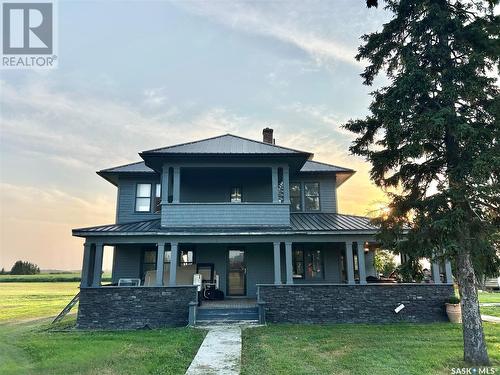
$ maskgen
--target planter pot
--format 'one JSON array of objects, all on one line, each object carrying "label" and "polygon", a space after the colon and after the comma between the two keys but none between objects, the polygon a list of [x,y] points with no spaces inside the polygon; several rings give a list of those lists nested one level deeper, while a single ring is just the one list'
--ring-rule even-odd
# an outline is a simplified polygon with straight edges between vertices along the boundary
[{"label": "planter pot", "polygon": [[446,312],[448,316],[450,322],[455,323],[460,323],[462,322],[461,315],[461,305],[459,304],[454,304],[446,303]]}]

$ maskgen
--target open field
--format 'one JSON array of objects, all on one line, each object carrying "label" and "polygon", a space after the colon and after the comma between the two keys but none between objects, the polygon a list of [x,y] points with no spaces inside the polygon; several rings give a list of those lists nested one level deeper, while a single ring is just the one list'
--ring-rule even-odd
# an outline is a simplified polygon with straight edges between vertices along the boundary
[{"label": "open field", "polygon": [[[430,324],[347,325],[271,325],[266,327],[244,330],[243,338],[242,374],[355,374],[359,375],[388,374],[451,374],[451,367],[466,367],[462,360],[462,335],[461,326],[448,323]],[[494,366],[500,366],[500,325],[484,323],[490,356]]]},{"label": "open field", "polygon": [[[71,273],[56,273],[52,274],[46,273],[42,273],[34,275],[0,275],[0,283],[13,282],[79,282],[81,278],[80,272],[75,272]],[[104,273],[102,281],[107,282],[111,280],[111,273]]]},{"label": "open field", "polygon": [[0,283],[0,321],[17,320],[17,321],[26,319],[53,316],[60,312],[71,300],[79,291],[77,282],[62,282],[52,283],[42,282],[20,283],[8,282],[10,283]]}]

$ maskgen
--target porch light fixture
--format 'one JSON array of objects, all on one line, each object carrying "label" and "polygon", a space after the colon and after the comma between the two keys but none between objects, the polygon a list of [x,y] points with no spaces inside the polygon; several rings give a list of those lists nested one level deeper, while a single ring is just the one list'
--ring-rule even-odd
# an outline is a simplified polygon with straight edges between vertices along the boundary
[{"label": "porch light fixture", "polygon": [[370,243],[366,242],[364,244],[364,252],[367,253],[369,252],[369,244]]}]

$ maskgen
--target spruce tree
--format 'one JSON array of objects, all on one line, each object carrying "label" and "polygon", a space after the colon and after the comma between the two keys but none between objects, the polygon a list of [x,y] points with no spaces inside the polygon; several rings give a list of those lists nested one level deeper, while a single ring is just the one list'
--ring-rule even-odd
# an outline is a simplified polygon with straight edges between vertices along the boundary
[{"label": "spruce tree", "polygon": [[500,187],[500,128],[498,118],[500,107],[498,73],[500,51],[499,32],[499,18],[492,9],[499,1],[403,0],[387,0],[384,5],[394,16],[380,31],[365,36],[356,59],[369,61],[362,76],[365,84],[371,85],[377,75],[384,72],[390,83],[373,92],[369,115],[363,119],[350,121],[344,126],[358,135],[349,150],[354,154],[364,156],[372,164],[371,177],[376,184],[388,191],[390,214],[377,220],[381,227],[380,238],[384,246],[412,256],[427,257],[437,260],[452,259],[461,297],[464,347],[464,360],[472,364],[485,365],[489,363],[480,314],[477,290],[477,272],[493,275],[499,271]]}]

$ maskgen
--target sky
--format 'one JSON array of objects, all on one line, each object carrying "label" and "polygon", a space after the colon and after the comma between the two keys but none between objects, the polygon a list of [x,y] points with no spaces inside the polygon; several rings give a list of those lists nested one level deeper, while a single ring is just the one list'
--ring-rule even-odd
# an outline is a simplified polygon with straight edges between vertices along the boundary
[{"label": "sky", "polygon": [[[367,63],[354,60],[361,35],[378,30],[390,17],[383,9],[367,9],[364,0],[338,0],[332,1],[211,2],[118,1],[58,1],[58,68],[51,70],[0,70],[0,266],[9,269],[17,259],[28,260],[45,269],[80,270],[84,239],[71,237],[71,228],[113,223],[115,216],[116,188],[94,173],[98,170],[140,160],[139,151],[230,133],[261,141],[263,127],[273,127],[277,144],[312,152],[316,160],[354,169],[358,172],[338,190],[339,212],[366,215],[380,207],[385,195],[369,181],[369,165],[362,159],[349,154],[348,148],[354,137],[340,126],[347,120],[367,116],[371,91],[384,83],[382,77],[371,87],[364,86],[359,75]],[[103,268],[110,269],[109,251]]]}]

